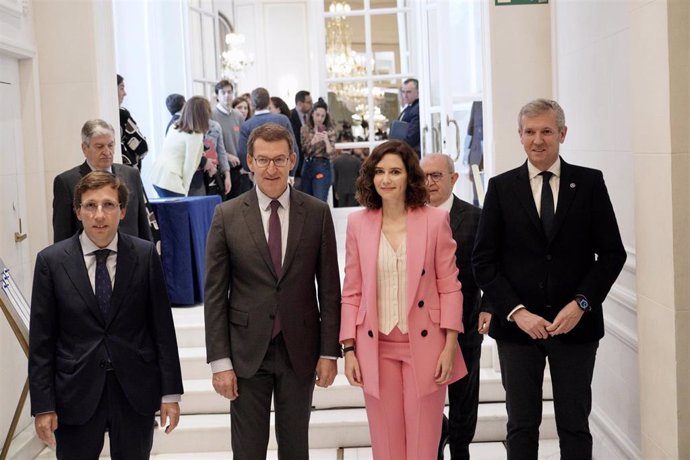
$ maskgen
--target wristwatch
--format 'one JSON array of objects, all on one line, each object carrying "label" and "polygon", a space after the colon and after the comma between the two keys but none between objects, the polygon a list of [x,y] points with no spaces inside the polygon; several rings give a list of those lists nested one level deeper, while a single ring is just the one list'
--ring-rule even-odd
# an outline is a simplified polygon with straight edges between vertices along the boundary
[{"label": "wristwatch", "polygon": [[343,347],[342,350],[342,354],[344,357],[346,353],[350,351],[355,351],[355,346],[353,345],[351,346]]},{"label": "wristwatch", "polygon": [[588,301],[585,296],[581,295],[575,295],[575,300],[579,307],[583,312],[587,312],[591,310],[591,307]]}]

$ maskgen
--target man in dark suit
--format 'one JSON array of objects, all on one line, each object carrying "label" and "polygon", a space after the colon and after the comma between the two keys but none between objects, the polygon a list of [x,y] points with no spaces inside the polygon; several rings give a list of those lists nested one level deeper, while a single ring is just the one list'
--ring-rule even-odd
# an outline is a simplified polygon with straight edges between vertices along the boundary
[{"label": "man in dark suit", "polygon": [[171,126],[180,118],[180,114],[183,107],[186,101],[185,97],[182,94],[172,93],[166,97],[165,105],[168,110],[171,116],[171,118],[166,127],[165,133],[167,134]]},{"label": "man in dark suit", "polygon": [[476,428],[479,397],[480,365],[482,334],[487,333],[492,314],[482,311],[481,293],[474,279],[471,266],[471,257],[481,210],[455,196],[452,192],[459,175],[455,170],[453,162],[449,155],[434,153],[424,156],[421,166],[426,176],[426,183],[429,191],[430,205],[447,210],[450,214],[450,223],[453,236],[456,243],[456,263],[459,271],[458,278],[462,285],[463,301],[463,318],[464,334],[459,334],[458,339],[468,372],[466,377],[448,386],[449,404],[449,423],[444,423],[439,454],[439,459],[443,458],[442,450],[447,438],[450,448],[452,460],[469,459],[469,445],[473,439]]},{"label": "man in dark suit", "polygon": [[110,124],[100,119],[86,121],[81,130],[82,142],[81,146],[85,159],[84,163],[62,173],[55,177],[53,185],[53,220],[54,242],[58,242],[71,237],[83,228],[75,213],[73,206],[74,196],[74,189],[80,179],[92,171],[99,170],[108,171],[122,179],[129,191],[129,201],[128,210],[119,228],[121,232],[151,241],[152,236],[144,199],[144,192],[139,170],[129,166],[113,164],[114,130]]},{"label": "man in dark suit", "polygon": [[[240,129],[240,137],[238,151],[238,155],[243,167],[248,170],[247,156],[248,148],[248,140],[253,130],[262,125],[269,123],[277,124],[287,129],[291,139],[291,147],[298,160],[300,158],[299,151],[289,118],[281,114],[274,114],[269,111],[270,97],[269,93],[265,88],[259,87],[252,91],[251,95],[255,110],[254,114],[250,119],[243,123]],[[297,160],[295,164],[291,166],[290,176],[295,176]]]},{"label": "man in dark suit", "polygon": [[351,151],[347,150],[339,155],[332,161],[333,173],[333,181],[334,203],[336,203],[336,207],[354,207],[359,205],[355,197],[356,188],[355,186],[362,163],[362,159]]},{"label": "man in dark suit", "polygon": [[507,445],[509,459],[536,459],[542,410],[542,389],[545,364],[548,357],[553,390],[556,421],[562,458],[586,459],[592,456],[592,440],[587,419],[591,409],[591,384],[598,342],[604,334],[602,304],[624,264],[626,256],[613,209],[601,171],[568,164],[559,157],[559,146],[565,140],[567,129],[563,110],[555,101],[539,99],[524,105],[519,114],[519,135],[528,159],[522,166],[492,178],[489,183],[473,255],[475,277],[493,311],[490,334],[497,342],[508,414]]},{"label": "man in dark suit", "polygon": [[405,105],[399,117],[399,120],[408,123],[406,136],[404,140],[415,150],[420,158],[420,131],[419,110],[418,87],[418,80],[411,78],[404,81],[401,90],[402,101]]},{"label": "man in dark suit", "polygon": [[148,459],[152,445],[155,411],[161,410],[161,426],[168,418],[170,423],[166,432],[172,432],[179,420],[179,400],[183,391],[175,331],[160,261],[153,243],[118,232],[118,225],[126,213],[128,193],[122,180],[108,172],[96,171],[81,179],[76,187],[74,209],[85,230],[43,250],[37,255],[33,285],[30,324],[29,375],[31,407],[37,433],[44,442],[57,447],[57,459],[98,458],[103,446],[105,431],[109,432],[111,457],[122,459]]},{"label": "man in dark suit", "polygon": [[340,287],[334,227],[328,205],[288,186],[288,172],[296,162],[290,129],[269,123],[254,129],[248,141],[248,164],[255,176],[256,188],[217,207],[209,233],[206,252],[205,311],[207,359],[211,365],[215,391],[231,400],[232,451],[236,460],[258,460],[265,457],[268,442],[272,394],[274,401],[279,457],[286,459],[308,459],[308,428],[314,384],[324,387],[331,385],[337,372],[336,359],[339,355]]},{"label": "man in dark suit", "polygon": [[299,189],[299,178],[301,178],[301,172],[304,162],[302,153],[301,138],[301,127],[307,123],[307,118],[312,108],[313,101],[309,92],[305,90],[299,90],[295,96],[295,107],[291,111],[290,120],[297,145],[299,156],[299,160],[295,175],[295,186]]}]

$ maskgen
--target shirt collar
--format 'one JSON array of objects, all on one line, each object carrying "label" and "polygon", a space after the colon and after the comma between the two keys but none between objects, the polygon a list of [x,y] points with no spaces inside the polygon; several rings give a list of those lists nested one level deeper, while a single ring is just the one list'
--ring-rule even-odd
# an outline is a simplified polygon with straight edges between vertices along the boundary
[{"label": "shirt collar", "polygon": [[82,231],[79,237],[83,255],[87,255],[92,254],[96,251],[100,249],[108,249],[117,254],[118,240],[118,234],[116,233],[114,238],[106,248],[100,248],[92,241],[88,237],[85,231]]},{"label": "shirt collar", "polygon": [[[262,192],[258,186],[255,187],[258,199],[260,209],[266,211],[270,210],[270,204],[273,199],[269,197]],[[289,210],[290,194],[291,187],[288,185],[285,190],[283,194],[279,197],[277,199],[285,210]]]},{"label": "shirt collar", "polygon": [[229,113],[221,103],[217,103],[216,108],[221,112],[227,115],[229,115]]},{"label": "shirt collar", "polygon": [[[87,164],[91,170],[92,171],[96,171],[96,168],[92,165],[90,163],[87,159],[86,162]],[[113,174],[112,163],[111,166],[108,168],[103,171],[106,171],[110,173]]]},{"label": "shirt collar", "polygon": [[454,199],[454,195],[451,193],[447,200],[437,207],[440,209],[442,209],[450,213],[453,203]]},{"label": "shirt collar", "polygon": [[256,110],[254,113],[254,115],[259,115],[263,114],[270,113],[270,110],[268,109],[264,109],[262,110]]},{"label": "shirt collar", "polygon": [[[542,171],[535,166],[528,160],[527,164],[528,168],[528,172],[530,180],[531,180],[538,176]],[[551,166],[548,171],[552,172],[554,176],[560,178],[561,168],[561,161],[559,156],[555,162]]]}]

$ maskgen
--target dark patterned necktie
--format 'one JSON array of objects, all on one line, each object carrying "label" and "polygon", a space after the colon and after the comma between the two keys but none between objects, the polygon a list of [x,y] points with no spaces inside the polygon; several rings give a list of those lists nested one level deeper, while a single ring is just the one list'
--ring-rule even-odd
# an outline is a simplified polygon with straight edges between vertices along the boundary
[{"label": "dark patterned necktie", "polygon": [[540,173],[543,180],[541,195],[541,218],[544,230],[548,238],[550,236],[553,224],[554,216],[554,202],[553,193],[550,184],[550,179],[553,175],[553,173],[549,171],[544,171]]},{"label": "dark patterned necktie", "polygon": [[112,286],[110,276],[107,269],[106,262],[111,251],[108,249],[102,249],[94,252],[97,260],[95,278],[95,295],[100,309],[104,318],[107,318],[112,294]]},{"label": "dark patterned necktie", "polygon": [[[278,200],[272,200],[270,204],[271,208],[271,213],[269,219],[268,245],[275,272],[278,278],[280,278],[282,271],[282,250],[281,225],[277,210],[281,206]],[[281,329],[280,319],[277,311],[276,313],[272,333],[272,338],[274,338],[280,333]]]}]

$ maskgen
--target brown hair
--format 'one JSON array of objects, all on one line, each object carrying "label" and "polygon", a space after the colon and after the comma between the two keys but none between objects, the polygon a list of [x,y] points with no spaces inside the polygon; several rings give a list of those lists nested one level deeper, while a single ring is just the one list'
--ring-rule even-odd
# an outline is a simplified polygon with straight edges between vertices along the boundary
[{"label": "brown hair", "polygon": [[406,208],[416,208],[424,206],[428,201],[428,193],[425,183],[425,176],[420,166],[416,152],[405,142],[397,140],[390,140],[376,147],[362,164],[359,176],[356,182],[356,199],[361,205],[370,209],[381,209],[383,200],[376,190],[373,182],[376,167],[385,155],[392,154],[399,156],[405,166],[407,177],[407,185],[405,199]]},{"label": "brown hair", "polygon": [[187,133],[198,133],[205,134],[209,128],[209,121],[211,114],[211,107],[209,101],[205,98],[201,96],[194,96],[187,101],[183,107],[178,120],[174,125],[179,131]]},{"label": "brown hair", "polygon": [[128,201],[129,192],[124,182],[110,172],[104,171],[93,171],[80,179],[75,188],[73,206],[75,210],[81,206],[82,202],[82,195],[87,191],[100,189],[105,187],[109,187],[117,191],[120,208],[126,208]]},{"label": "brown hair", "polygon": [[240,103],[245,103],[247,106],[248,110],[247,115],[244,121],[248,120],[252,115],[252,110],[250,101],[243,97],[237,97],[232,101],[231,106],[232,108],[236,108]]},{"label": "brown hair", "polygon": [[254,129],[250,134],[247,146],[247,155],[254,157],[254,144],[257,139],[260,139],[267,142],[277,142],[283,140],[285,140],[288,146],[289,154],[292,154],[292,138],[290,133],[286,128],[274,123],[266,123]]}]

